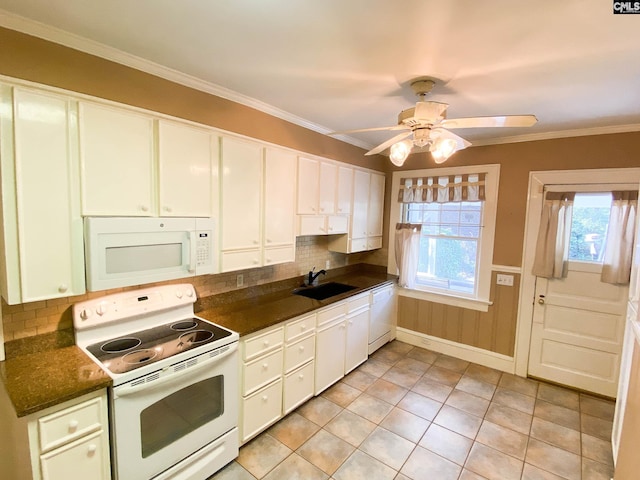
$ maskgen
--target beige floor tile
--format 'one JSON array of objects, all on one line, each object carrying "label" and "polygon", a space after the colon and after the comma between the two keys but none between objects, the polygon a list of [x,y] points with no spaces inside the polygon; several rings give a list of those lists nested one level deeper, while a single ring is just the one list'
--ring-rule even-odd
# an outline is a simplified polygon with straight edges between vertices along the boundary
[{"label": "beige floor tile", "polygon": [[497,385],[502,375],[502,372],[488,367],[471,363],[463,375],[494,385]]},{"label": "beige floor tile", "polygon": [[464,375],[459,381],[455,388],[488,400],[492,399],[496,386],[492,384],[486,383]]},{"label": "beige floor tile", "polygon": [[370,357],[368,361],[367,361],[355,370],[371,375],[375,377],[381,377],[388,370],[393,366],[389,364],[379,361],[372,357]]},{"label": "beige floor tile", "polygon": [[244,446],[240,451],[237,461],[242,467],[258,479],[262,478],[277,465],[292,453],[292,450],[268,434],[264,434],[259,436]]},{"label": "beige floor tile", "polygon": [[486,478],[479,475],[464,468],[459,478],[459,480],[486,480]]},{"label": "beige floor tile", "polygon": [[486,446],[480,443],[476,442],[473,446],[465,464],[465,468],[490,480],[520,480],[524,462]]},{"label": "beige floor tile", "polygon": [[307,480],[325,480],[330,477],[320,469],[311,463],[295,453],[293,453],[275,468],[266,476],[265,475],[264,480],[272,480],[293,479],[297,478]]},{"label": "beige floor tile", "polygon": [[329,475],[332,475],[354,451],[355,447],[325,430],[320,430],[296,451],[298,454]]},{"label": "beige floor tile", "polygon": [[534,417],[531,429],[531,437],[576,454],[580,456],[581,450],[581,445],[580,432],[558,424]]},{"label": "beige floor tile", "polygon": [[332,478],[336,480],[375,480],[390,480],[397,479],[396,475],[396,471],[374,458],[358,450],[348,458],[334,474]]},{"label": "beige floor tile", "polygon": [[603,464],[592,460],[587,458],[583,458],[582,463],[582,480],[609,480],[613,478],[614,470],[612,466]]},{"label": "beige floor tile", "polygon": [[580,415],[578,411],[543,401],[537,398],[533,416],[576,430],[580,430]]},{"label": "beige floor tile", "polygon": [[432,365],[454,371],[463,374],[470,364],[468,361],[463,360],[453,357],[447,355],[441,354]]},{"label": "beige floor tile", "polygon": [[358,415],[347,410],[344,410],[331,420],[324,428],[331,433],[354,446],[358,447],[372,431],[376,428],[376,424]]},{"label": "beige floor tile", "polygon": [[322,427],[343,410],[340,406],[321,396],[318,396],[311,399],[305,403],[296,410],[295,411],[304,417]]},{"label": "beige floor tile", "polygon": [[407,459],[415,447],[414,443],[400,436],[381,427],[377,427],[362,444],[359,449],[394,469],[399,470]]},{"label": "beige floor tile", "polygon": [[506,373],[503,374],[498,385],[509,390],[535,397],[537,393],[539,382],[529,379]]},{"label": "beige floor tile", "polygon": [[340,381],[322,393],[322,396],[336,404],[344,408],[359,396],[362,392],[358,389],[342,381]]},{"label": "beige floor tile", "polygon": [[449,395],[453,391],[453,387],[438,383],[428,378],[423,377],[410,389],[417,393],[430,398],[439,402],[444,403]]},{"label": "beige floor tile", "polygon": [[370,386],[365,392],[370,395],[385,401],[394,405],[398,403],[407,393],[408,389],[401,386],[386,379],[386,373],[384,377],[379,379]]},{"label": "beige floor tile", "polygon": [[434,365],[424,374],[423,378],[426,378],[438,383],[440,383],[454,388],[462,376],[460,373],[454,371],[439,367]]},{"label": "beige floor tile", "polygon": [[378,425],[394,407],[391,404],[367,394],[363,393],[347,407],[348,410],[363,417],[368,420]]},{"label": "beige floor tile", "polygon": [[393,368],[389,369],[382,377],[383,379],[394,383],[405,388],[409,389],[414,386],[417,381],[422,377],[422,373],[412,371],[408,371],[401,368],[397,368],[397,363]]},{"label": "beige floor tile", "polygon": [[400,353],[394,351],[390,349],[381,348],[374,353],[371,357],[373,360],[392,366],[404,357],[404,355]]},{"label": "beige floor tile", "polygon": [[395,433],[416,444],[424,434],[430,424],[429,421],[411,413],[396,407],[388,414],[380,424],[384,428]]},{"label": "beige floor tile", "polygon": [[601,463],[611,466],[613,466],[613,459],[612,446],[610,441],[591,436],[584,433],[582,435],[582,456]]},{"label": "beige floor tile", "polygon": [[375,382],[379,377],[364,372],[357,369],[349,374],[343,378],[342,382],[357,389],[361,391],[365,390]]},{"label": "beige floor tile", "polygon": [[580,394],[580,412],[586,414],[606,420],[612,421],[614,416],[615,406],[615,402],[598,398],[584,394]]},{"label": "beige floor tile", "polygon": [[537,397],[538,398],[547,402],[562,406],[574,410],[579,410],[579,393],[568,389],[553,385],[544,383],[540,383],[538,390]]},{"label": "beige floor tile", "polygon": [[447,405],[444,405],[433,421],[436,424],[472,439],[475,437],[482,423],[482,419]]},{"label": "beige floor tile", "polygon": [[267,432],[290,449],[295,450],[317,432],[321,427],[295,412],[293,412],[270,428]]},{"label": "beige floor tile", "polygon": [[560,476],[569,480],[581,480],[581,460],[580,456],[567,451],[532,438],[530,438],[526,456],[526,462],[545,470]]},{"label": "beige floor tile", "polygon": [[428,450],[418,446],[414,450],[409,458],[402,468],[400,472],[413,480],[457,480],[461,470],[460,466]]},{"label": "beige floor tile", "polygon": [[524,461],[528,440],[528,436],[507,428],[485,420],[482,424],[477,436],[476,441],[501,452]]},{"label": "beige floor tile", "polygon": [[450,395],[445,403],[445,404],[479,417],[483,417],[487,410],[490,402],[485,399],[460,390],[455,389]]},{"label": "beige floor tile", "polygon": [[388,350],[399,354],[405,356],[415,348],[415,347],[406,343],[395,340],[384,345],[381,349],[382,351]]},{"label": "beige floor tile", "polygon": [[430,421],[433,420],[441,408],[443,404],[432,399],[423,396],[414,392],[410,391],[404,397],[398,404],[397,407]]},{"label": "beige floor tile", "polygon": [[415,373],[421,375],[425,373],[429,369],[431,365],[414,358],[406,357],[399,361],[395,364],[394,368],[409,372]]},{"label": "beige floor tile", "polygon": [[419,445],[459,465],[463,466],[473,444],[472,440],[438,425],[432,424],[429,428],[426,433],[420,441]]},{"label": "beige floor tile", "polygon": [[255,477],[246,470],[238,463],[235,460],[226,466],[208,479],[209,480],[255,480]]},{"label": "beige floor tile", "polygon": [[611,437],[612,429],[612,421],[606,420],[582,413],[581,418],[581,431],[586,434],[600,438],[608,441]]},{"label": "beige floor tile", "polygon": [[510,407],[528,414],[533,414],[535,406],[535,397],[522,394],[502,387],[498,387],[492,399],[493,402]]},{"label": "beige floor tile", "polygon": [[564,480],[563,478],[532,465],[525,463],[523,471],[522,480]]},{"label": "beige floor tile", "polygon": [[416,347],[407,353],[407,357],[410,358],[416,359],[426,364],[432,365],[435,362],[439,355],[438,353],[432,351],[417,347]]},{"label": "beige floor tile", "polygon": [[514,409],[501,405],[492,402],[489,407],[485,419],[497,424],[527,435],[529,434],[533,416]]}]

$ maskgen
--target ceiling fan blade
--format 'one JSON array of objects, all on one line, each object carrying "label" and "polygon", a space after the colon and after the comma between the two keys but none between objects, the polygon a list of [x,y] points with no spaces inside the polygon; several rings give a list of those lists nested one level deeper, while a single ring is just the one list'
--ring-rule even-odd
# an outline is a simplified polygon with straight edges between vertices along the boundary
[{"label": "ceiling fan blade", "polygon": [[449,138],[455,140],[457,145],[456,150],[460,150],[466,148],[472,144],[465,139],[445,129],[440,127],[436,127],[431,130],[431,138],[435,140],[436,139],[441,137],[445,138]]},{"label": "ceiling fan blade", "polygon": [[449,119],[444,120],[438,125],[450,129],[474,128],[491,127],[526,127],[534,125],[537,121],[536,115],[507,115],[503,116],[469,117]]},{"label": "ceiling fan blade", "polygon": [[405,130],[411,128],[404,125],[393,125],[395,126],[383,127],[378,127],[358,129],[339,131],[329,132],[327,135],[331,136],[336,135],[349,134],[354,133],[376,131],[381,131],[386,130],[390,131],[399,130]]},{"label": "ceiling fan blade", "polygon": [[388,148],[392,145],[408,137],[412,134],[412,131],[408,131],[395,136],[371,150],[364,154],[367,155],[372,155],[377,154],[383,151]]}]

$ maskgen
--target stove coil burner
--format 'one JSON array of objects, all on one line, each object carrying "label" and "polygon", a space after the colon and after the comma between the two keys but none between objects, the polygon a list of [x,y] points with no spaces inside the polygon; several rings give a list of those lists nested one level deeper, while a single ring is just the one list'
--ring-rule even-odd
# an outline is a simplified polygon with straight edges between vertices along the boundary
[{"label": "stove coil burner", "polygon": [[123,352],[135,348],[141,344],[141,340],[137,338],[133,337],[125,337],[123,338],[116,339],[107,342],[100,347],[101,350],[106,353],[114,353]]},{"label": "stove coil burner", "polygon": [[173,330],[180,331],[184,331],[189,330],[196,327],[199,324],[194,320],[184,320],[186,321],[181,321],[173,324],[169,327]]},{"label": "stove coil burner", "polygon": [[157,356],[159,352],[155,349],[143,349],[125,354],[122,358],[122,362],[129,364],[143,364],[148,362],[152,360]]},{"label": "stove coil burner", "polygon": [[180,335],[179,339],[181,344],[184,343],[191,344],[200,343],[208,340],[214,336],[214,333],[204,330],[197,330]]}]

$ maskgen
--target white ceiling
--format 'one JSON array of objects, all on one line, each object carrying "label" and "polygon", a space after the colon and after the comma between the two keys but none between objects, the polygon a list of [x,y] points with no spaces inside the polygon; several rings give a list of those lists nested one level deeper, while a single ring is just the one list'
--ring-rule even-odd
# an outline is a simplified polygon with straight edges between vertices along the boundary
[{"label": "white ceiling", "polygon": [[[455,130],[476,145],[592,133],[640,130],[640,15],[614,15],[611,0],[395,0],[0,0],[0,25],[19,30],[103,56],[246,103],[321,132],[395,125],[398,113],[417,102],[408,84],[419,75],[437,78],[437,85],[427,99],[449,103],[448,117],[511,114],[535,114],[540,122],[529,128]],[[370,148],[398,132],[352,133],[350,142]]]}]

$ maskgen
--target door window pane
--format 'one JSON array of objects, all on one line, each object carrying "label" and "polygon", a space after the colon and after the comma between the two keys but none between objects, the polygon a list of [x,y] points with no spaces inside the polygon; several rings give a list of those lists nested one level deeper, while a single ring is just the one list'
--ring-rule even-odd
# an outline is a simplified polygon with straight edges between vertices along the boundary
[{"label": "door window pane", "polygon": [[610,213],[612,198],[610,193],[577,193],[574,200],[568,256],[569,260],[601,263],[603,254]]}]

